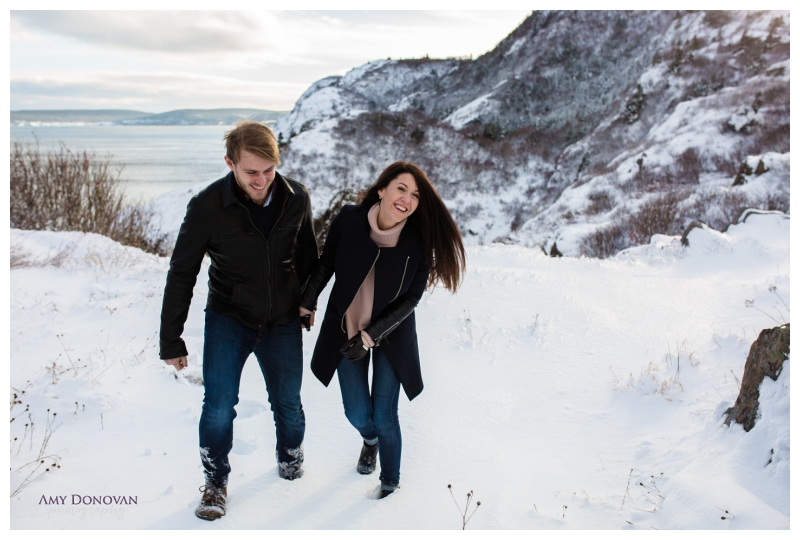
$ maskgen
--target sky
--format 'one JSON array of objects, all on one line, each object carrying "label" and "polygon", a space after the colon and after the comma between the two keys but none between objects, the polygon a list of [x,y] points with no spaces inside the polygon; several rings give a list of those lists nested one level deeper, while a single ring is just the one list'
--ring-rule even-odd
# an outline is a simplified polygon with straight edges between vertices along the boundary
[{"label": "sky", "polygon": [[185,108],[254,108],[289,111],[299,96],[315,81],[330,75],[340,75],[371,60],[425,57],[478,56],[494,48],[529,15],[528,11],[61,11],[10,11],[10,110],[51,109],[133,109],[156,113]]}]

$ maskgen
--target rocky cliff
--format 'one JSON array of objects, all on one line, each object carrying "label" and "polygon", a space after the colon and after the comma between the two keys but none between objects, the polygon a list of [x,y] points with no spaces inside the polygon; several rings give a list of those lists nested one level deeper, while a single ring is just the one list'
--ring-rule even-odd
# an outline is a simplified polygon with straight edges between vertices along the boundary
[{"label": "rocky cliff", "polygon": [[789,12],[698,12],[536,11],[491,51],[478,58],[378,60],[313,84],[275,128],[283,147],[283,172],[302,180],[311,190],[316,215],[373,181],[382,168],[396,160],[412,160],[426,171],[453,213],[468,244],[503,242],[543,246],[549,253],[554,243],[564,255],[609,256],[629,246],[646,243],[654,233],[678,234],[695,219],[722,230],[746,207],[789,212]]}]

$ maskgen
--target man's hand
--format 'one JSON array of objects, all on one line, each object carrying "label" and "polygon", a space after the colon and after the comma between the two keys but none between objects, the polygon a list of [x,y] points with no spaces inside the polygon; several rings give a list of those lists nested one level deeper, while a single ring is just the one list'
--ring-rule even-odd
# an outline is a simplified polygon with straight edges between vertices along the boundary
[{"label": "man's hand", "polygon": [[166,364],[171,365],[178,371],[179,371],[188,366],[188,359],[186,356],[182,356],[182,357],[170,359],[164,361]]},{"label": "man's hand", "polygon": [[[315,311],[311,311],[305,308],[300,307],[301,326],[309,330],[314,325],[315,317]],[[304,316],[309,316],[308,325],[305,324]]]}]

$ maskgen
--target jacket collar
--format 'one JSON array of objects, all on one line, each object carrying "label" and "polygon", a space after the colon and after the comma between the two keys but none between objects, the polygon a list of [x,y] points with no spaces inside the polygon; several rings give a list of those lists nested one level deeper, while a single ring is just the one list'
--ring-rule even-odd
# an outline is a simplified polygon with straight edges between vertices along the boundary
[{"label": "jacket collar", "polygon": [[[235,194],[235,177],[233,171],[230,171],[223,179],[223,207],[226,207],[239,201]],[[280,182],[280,189],[285,193],[292,196],[296,193],[286,179],[276,171],[274,182]]]}]

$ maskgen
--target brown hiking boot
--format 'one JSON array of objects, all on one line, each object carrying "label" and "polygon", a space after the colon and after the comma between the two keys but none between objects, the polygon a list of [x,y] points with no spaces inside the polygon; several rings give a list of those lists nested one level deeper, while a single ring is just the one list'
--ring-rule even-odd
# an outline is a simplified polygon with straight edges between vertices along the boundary
[{"label": "brown hiking boot", "polygon": [[214,486],[213,484],[207,484],[199,489],[203,494],[201,501],[195,512],[196,516],[201,519],[212,521],[217,519],[225,515],[226,507],[227,488]]}]

